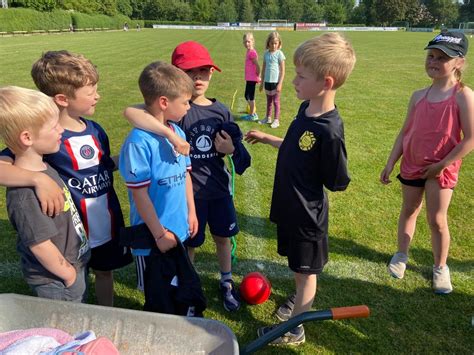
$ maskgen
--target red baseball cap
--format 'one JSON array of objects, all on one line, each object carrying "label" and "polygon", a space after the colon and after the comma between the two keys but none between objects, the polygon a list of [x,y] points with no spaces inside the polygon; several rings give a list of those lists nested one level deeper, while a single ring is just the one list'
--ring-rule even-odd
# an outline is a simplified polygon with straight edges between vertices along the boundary
[{"label": "red baseball cap", "polygon": [[207,49],[201,44],[197,42],[193,41],[187,41],[178,45],[174,50],[172,54],[172,64],[177,67],[183,70],[187,70],[199,67],[205,66],[209,66],[214,68],[220,72],[222,70],[215,65]]}]

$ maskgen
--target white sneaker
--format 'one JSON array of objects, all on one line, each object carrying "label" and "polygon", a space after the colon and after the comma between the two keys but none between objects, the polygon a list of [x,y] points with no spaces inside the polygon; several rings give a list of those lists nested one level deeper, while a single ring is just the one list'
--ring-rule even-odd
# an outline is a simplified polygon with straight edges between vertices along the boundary
[{"label": "white sneaker", "polygon": [[405,276],[404,275],[406,269],[406,265],[408,260],[408,256],[405,254],[400,252],[396,252],[393,256],[389,264],[388,265],[388,270],[391,276],[395,278],[401,279]]},{"label": "white sneaker", "polygon": [[447,294],[451,293],[453,289],[450,278],[450,273],[447,265],[443,267],[437,267],[433,266],[433,289],[436,294]]},{"label": "white sneaker", "polygon": [[272,128],[278,128],[280,125],[279,120],[274,120],[272,124],[269,126]]}]

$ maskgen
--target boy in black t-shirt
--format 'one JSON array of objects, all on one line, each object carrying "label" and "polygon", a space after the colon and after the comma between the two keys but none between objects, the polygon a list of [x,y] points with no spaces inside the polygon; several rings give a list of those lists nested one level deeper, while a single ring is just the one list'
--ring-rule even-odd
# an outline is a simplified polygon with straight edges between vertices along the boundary
[{"label": "boy in black t-shirt", "polygon": [[[328,259],[328,201],[323,186],[332,191],[344,191],[351,180],[348,173],[343,124],[334,102],[337,89],[343,84],[353,69],[356,60],[354,51],[350,43],[337,33],[328,33],[304,42],[295,50],[294,59],[296,75],[293,81],[298,99],[304,100],[284,139],[254,129],[247,133],[245,140],[250,143],[264,143],[279,148],[272,199],[270,217],[271,221],[277,224],[278,253],[283,256],[287,256],[289,268],[294,272],[297,293],[293,295],[276,311],[277,318],[283,321],[310,310],[316,293],[317,275],[321,273]],[[273,341],[274,345],[288,344],[297,345],[305,341],[304,329],[301,325],[283,336]],[[273,326],[258,329],[258,336],[266,334]]]}]

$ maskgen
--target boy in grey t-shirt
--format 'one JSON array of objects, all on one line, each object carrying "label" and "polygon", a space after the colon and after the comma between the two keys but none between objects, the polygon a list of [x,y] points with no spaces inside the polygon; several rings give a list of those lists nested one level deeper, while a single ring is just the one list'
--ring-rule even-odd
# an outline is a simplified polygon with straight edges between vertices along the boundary
[{"label": "boy in grey t-shirt", "polygon": [[63,211],[51,218],[43,214],[37,198],[32,188],[8,188],[7,193],[7,206],[9,218],[13,226],[18,233],[17,249],[21,256],[21,266],[26,281],[39,297],[81,302],[86,288],[84,276],[84,266],[90,258],[89,247],[84,228],[68,191],[56,171],[43,162],[43,155],[58,151],[63,130],[59,123],[59,111],[51,98],[37,91],[12,86],[0,88],[0,133],[5,143],[15,154],[15,165],[29,171],[40,171],[52,178],[64,190],[66,202]]}]

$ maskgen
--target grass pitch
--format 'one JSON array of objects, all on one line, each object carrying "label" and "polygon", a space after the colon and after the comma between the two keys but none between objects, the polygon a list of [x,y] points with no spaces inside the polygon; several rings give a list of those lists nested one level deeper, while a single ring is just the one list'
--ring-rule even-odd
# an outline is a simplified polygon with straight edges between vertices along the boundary
[{"label": "grass pitch", "polygon": [[[422,212],[411,249],[410,262],[404,281],[392,279],[386,272],[386,264],[396,248],[397,218],[401,203],[400,186],[395,180],[390,186],[383,186],[377,181],[404,118],[409,98],[414,90],[430,84],[424,70],[424,47],[434,34],[393,32],[387,33],[353,32],[345,34],[352,42],[357,54],[357,65],[347,83],[338,91],[336,102],[345,122],[346,138],[352,182],[346,192],[330,194],[330,261],[319,280],[315,309],[364,304],[369,305],[372,315],[367,319],[306,324],[306,343],[297,349],[267,348],[261,353],[323,353],[471,353],[473,348],[471,318],[474,314],[473,259],[473,231],[474,204],[471,194],[474,189],[474,155],[464,160],[459,184],[455,190],[449,213],[452,241],[449,262],[454,290],[450,296],[435,296],[430,288],[432,259],[429,231]],[[99,91],[102,97],[94,117],[108,132],[113,153],[117,153],[130,127],[120,114],[126,106],[141,101],[137,83],[138,76],[145,65],[156,60],[170,61],[171,53],[176,44],[189,39],[200,41],[208,47],[214,60],[224,71],[213,76],[208,95],[230,105],[235,91],[234,113],[245,109],[243,69],[244,54],[241,31],[143,30],[139,32],[82,33],[0,38],[0,85],[34,86],[29,74],[32,64],[43,51],[65,49],[83,54],[96,64],[100,73]],[[225,313],[217,294],[218,268],[213,242],[209,239],[198,252],[196,262],[209,302],[205,316],[219,320],[231,327],[242,346],[255,339],[257,327],[275,322],[272,312],[293,288],[293,280],[284,260],[276,254],[275,227],[267,220],[277,151],[268,146],[248,146],[252,159],[252,167],[241,177],[237,177],[235,201],[241,232],[238,236],[238,261],[233,270],[237,283],[247,272],[259,270],[266,274],[273,284],[271,299],[260,306],[244,306],[234,314]],[[15,235],[7,219],[3,189],[0,199],[0,292],[31,293],[22,279],[15,250]],[[283,136],[299,105],[291,84],[293,73],[292,53],[299,43],[319,33],[313,32],[282,32],[287,72],[282,95],[282,125],[271,133]],[[135,289],[135,278],[133,266],[116,272],[116,307],[142,309],[143,295]],[[126,188],[117,173],[116,187],[125,215],[129,213]],[[256,46],[261,59],[267,32],[255,32]],[[264,116],[265,94],[256,94],[258,113]],[[464,76],[467,85],[474,87],[474,76],[469,68]],[[255,123],[238,121],[243,131],[256,127]],[[468,63],[474,60],[472,52],[468,56]]]}]

